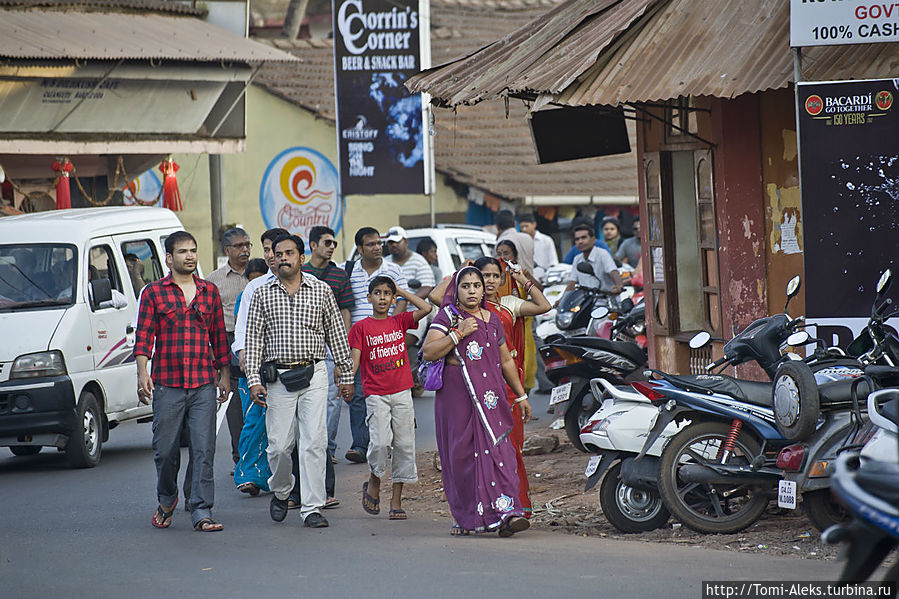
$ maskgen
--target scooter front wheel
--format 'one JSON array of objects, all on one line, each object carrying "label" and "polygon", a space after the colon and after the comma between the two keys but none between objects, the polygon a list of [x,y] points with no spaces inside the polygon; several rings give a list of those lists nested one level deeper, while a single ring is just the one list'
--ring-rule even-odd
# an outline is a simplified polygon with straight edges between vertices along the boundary
[{"label": "scooter front wheel", "polygon": [[[680,468],[686,464],[719,463],[718,452],[728,435],[730,428],[728,424],[717,422],[701,422],[687,427],[669,441],[661,456],[659,485],[662,498],[671,513],[687,527],[698,532],[726,534],[742,531],[760,518],[769,501],[768,490],[753,484],[743,484],[736,480],[729,484],[692,482],[683,480],[679,475]],[[749,465],[760,450],[759,442],[742,430],[736,439],[734,448],[725,463],[732,465]]]},{"label": "scooter front wheel", "polygon": [[629,486],[620,479],[621,461],[609,468],[604,477],[599,488],[600,502],[604,516],[615,528],[624,533],[638,533],[654,530],[662,526],[668,521],[670,514],[668,510],[664,505],[658,493]]}]

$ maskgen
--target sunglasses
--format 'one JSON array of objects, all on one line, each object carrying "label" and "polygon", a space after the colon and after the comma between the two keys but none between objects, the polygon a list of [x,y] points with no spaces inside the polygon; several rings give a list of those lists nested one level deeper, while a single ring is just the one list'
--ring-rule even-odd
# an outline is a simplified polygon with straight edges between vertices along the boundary
[{"label": "sunglasses", "polygon": [[244,242],[242,243],[230,244],[229,247],[237,249],[251,249],[252,247],[252,243],[250,242]]},{"label": "sunglasses", "polygon": [[324,240],[320,243],[326,247],[331,247],[336,248],[338,244],[339,243],[335,240],[331,239],[327,240]]}]

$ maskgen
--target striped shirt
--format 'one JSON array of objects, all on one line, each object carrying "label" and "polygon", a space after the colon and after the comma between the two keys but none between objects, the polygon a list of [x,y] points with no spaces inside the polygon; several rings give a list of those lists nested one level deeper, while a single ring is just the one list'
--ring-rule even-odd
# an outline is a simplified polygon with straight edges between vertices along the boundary
[{"label": "striped shirt", "polygon": [[350,277],[350,281],[355,304],[351,311],[351,320],[353,324],[373,314],[373,309],[367,298],[370,281],[376,277],[382,275],[390,277],[401,288],[408,289],[407,281],[400,267],[389,261],[382,259],[381,264],[377,270],[370,274],[363,267],[360,260],[356,262]]},{"label": "striped shirt", "polygon": [[[422,287],[435,287],[434,274],[426,260],[419,254],[412,252],[410,256],[403,265],[399,265],[407,282],[414,279],[419,281]],[[407,303],[407,311],[415,311],[417,308],[410,302]],[[394,264],[393,257],[390,256],[385,259]]]},{"label": "striped shirt", "polygon": [[261,363],[271,361],[286,364],[304,361],[325,359],[329,347],[340,372],[339,384],[352,384],[354,375],[345,326],[332,291],[328,285],[310,276],[303,275],[298,292],[291,295],[281,281],[276,278],[257,289],[251,300],[247,321],[245,359],[248,386],[262,384],[259,372]]},{"label": "striped shirt", "polygon": [[331,288],[334,294],[339,309],[351,309],[354,304],[354,300],[350,283],[349,278],[344,268],[339,267],[333,262],[329,262],[325,267],[320,269],[315,267],[308,261],[302,265],[302,271],[312,275],[320,281],[327,283]]},{"label": "striped shirt", "polygon": [[242,293],[248,282],[241,272],[236,271],[231,267],[230,263],[226,263],[224,266],[210,273],[205,279],[212,283],[217,287],[220,294],[224,312],[225,326],[227,332],[233,333],[235,326],[235,308],[237,297]]}]

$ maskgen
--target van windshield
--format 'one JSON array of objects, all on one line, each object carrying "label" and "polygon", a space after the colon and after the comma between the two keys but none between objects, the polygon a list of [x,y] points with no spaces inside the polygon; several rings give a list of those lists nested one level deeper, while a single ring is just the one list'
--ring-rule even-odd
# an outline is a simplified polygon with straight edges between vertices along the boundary
[{"label": "van windshield", "polygon": [[75,299],[76,279],[76,247],[68,244],[1,244],[0,249],[0,312],[72,305]]}]

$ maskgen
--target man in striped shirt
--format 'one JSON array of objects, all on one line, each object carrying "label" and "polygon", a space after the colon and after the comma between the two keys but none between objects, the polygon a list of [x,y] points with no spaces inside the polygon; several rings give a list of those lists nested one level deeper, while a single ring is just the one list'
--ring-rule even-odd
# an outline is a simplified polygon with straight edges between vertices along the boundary
[{"label": "man in striped shirt", "polygon": [[[399,266],[384,260],[382,244],[379,232],[371,227],[363,227],[356,232],[354,240],[360,257],[357,261],[346,263],[345,270],[350,274],[350,281],[355,303],[351,313],[352,325],[373,314],[373,309],[367,298],[369,283],[377,276],[383,275],[392,278],[397,286],[408,289],[407,281]],[[349,403],[353,445],[346,453],[346,459],[356,463],[365,463],[369,442],[369,431],[365,421],[367,411],[360,376],[358,372],[355,379],[355,391]],[[397,300],[394,309],[395,315],[405,311],[407,302],[403,300]]]},{"label": "man in striped shirt", "polygon": [[[299,449],[301,514],[307,527],[319,528],[329,526],[320,512],[325,502],[325,473],[327,454],[326,414],[328,385],[325,359],[329,347],[339,368],[339,394],[348,398],[352,392],[352,365],[345,327],[330,286],[310,276],[303,276],[304,242],[294,234],[277,237],[274,243],[276,278],[258,289],[252,300],[247,319],[245,358],[248,386],[254,402],[266,407],[267,453],[272,474],[269,485],[273,493],[270,509],[272,520],[281,521],[286,517],[289,494],[295,483],[289,456],[295,445]],[[295,367],[313,368],[306,386],[290,391],[281,380],[284,374]],[[277,368],[278,380],[263,382],[259,371],[262,363],[273,362]]]}]

